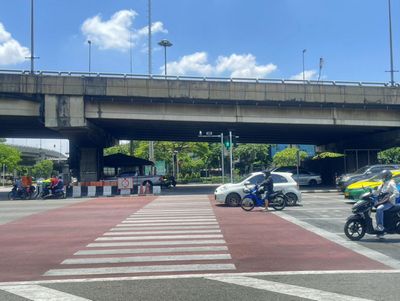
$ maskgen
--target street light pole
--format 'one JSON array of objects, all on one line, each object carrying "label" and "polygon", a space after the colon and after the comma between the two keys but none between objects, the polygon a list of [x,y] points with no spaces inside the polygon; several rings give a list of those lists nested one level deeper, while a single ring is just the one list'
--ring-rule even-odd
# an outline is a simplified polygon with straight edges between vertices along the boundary
[{"label": "street light pole", "polygon": [[233,152],[232,137],[232,133],[233,132],[229,131],[229,135],[230,149],[229,148],[230,152],[230,178],[232,184],[233,182]]},{"label": "street light pole", "polygon": [[163,39],[157,44],[159,45],[163,47],[164,47],[164,72],[166,78],[167,76],[167,50],[166,52],[167,47],[171,47],[173,44],[169,41],[165,39]]},{"label": "street light pole", "polygon": [[87,41],[89,46],[89,50],[87,51],[89,51],[88,56],[89,54],[88,59],[88,63],[89,75],[91,72],[91,40],[89,40]]},{"label": "street light pole", "polygon": [[305,82],[305,55],[306,49],[303,49],[302,53],[302,57],[303,71],[303,82]]},{"label": "street light pole", "polygon": [[390,66],[391,80],[390,82],[392,87],[395,83],[394,80],[394,72],[395,72],[393,68],[393,50],[392,33],[392,29],[391,10],[391,0],[388,0],[388,4],[389,20],[389,32],[390,38],[389,36],[390,42]]},{"label": "street light pole", "polygon": [[35,73],[34,72],[34,36],[34,0],[31,0],[31,58],[30,56],[31,64],[31,74]]}]

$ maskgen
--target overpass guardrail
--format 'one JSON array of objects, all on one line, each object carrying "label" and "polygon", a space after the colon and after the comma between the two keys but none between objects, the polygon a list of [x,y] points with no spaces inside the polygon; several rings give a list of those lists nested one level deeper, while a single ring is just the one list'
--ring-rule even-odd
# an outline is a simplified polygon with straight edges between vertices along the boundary
[{"label": "overpass guardrail", "polygon": [[[292,84],[301,84],[316,85],[335,86],[339,85],[342,86],[383,87],[391,87],[390,83],[378,82],[367,82],[345,81],[335,81],[331,80],[327,81],[311,80],[278,79],[256,78],[238,78],[216,77],[181,76],[171,75],[156,75],[140,74],[118,73],[107,73],[101,72],[101,73],[73,71],[36,71],[32,74],[39,76],[55,76],[88,77],[112,77],[117,78],[140,79],[168,80],[179,81],[179,80],[186,81],[195,81],[218,82],[252,83],[269,83]],[[26,70],[0,69],[0,74],[32,75],[31,70]],[[400,87],[400,83],[395,83],[393,87]]]}]

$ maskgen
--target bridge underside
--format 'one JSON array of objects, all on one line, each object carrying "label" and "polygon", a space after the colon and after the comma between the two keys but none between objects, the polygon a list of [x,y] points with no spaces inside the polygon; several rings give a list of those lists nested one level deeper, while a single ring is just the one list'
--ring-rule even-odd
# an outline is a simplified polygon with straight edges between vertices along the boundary
[{"label": "bridge underside", "polygon": [[305,125],[274,124],[238,123],[213,123],[209,122],[157,121],[132,120],[110,119],[92,119],[91,122],[108,132],[114,137],[118,139],[126,140],[183,141],[216,141],[217,138],[202,138],[198,137],[199,131],[206,132],[211,131],[215,134],[226,133],[230,130],[236,135],[240,137],[238,142],[245,143],[270,143],[274,144],[279,143],[304,144],[324,145],[339,140],[350,140],[364,137],[389,131],[390,128],[359,126]]}]

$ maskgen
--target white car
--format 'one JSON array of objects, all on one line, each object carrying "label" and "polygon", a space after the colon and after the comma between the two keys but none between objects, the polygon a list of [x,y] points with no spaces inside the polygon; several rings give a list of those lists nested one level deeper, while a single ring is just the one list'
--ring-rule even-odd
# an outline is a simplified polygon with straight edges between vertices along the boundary
[{"label": "white car", "polygon": [[[233,207],[241,205],[241,201],[245,194],[243,190],[245,187],[245,183],[252,185],[259,184],[265,179],[263,172],[255,172],[238,183],[233,184],[231,183],[222,185],[217,188],[214,193],[214,196],[217,203],[223,203],[227,205]],[[292,177],[291,173],[281,172],[272,172],[271,174],[273,179],[274,187],[274,191],[282,190],[288,199],[288,205],[293,205],[297,204],[301,202],[301,193],[298,188],[297,184]]]}]

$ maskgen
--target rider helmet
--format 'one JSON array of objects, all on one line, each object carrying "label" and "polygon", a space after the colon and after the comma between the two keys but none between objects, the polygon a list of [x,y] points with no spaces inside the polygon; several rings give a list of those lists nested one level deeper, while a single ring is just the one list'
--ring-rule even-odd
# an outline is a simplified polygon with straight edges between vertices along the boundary
[{"label": "rider helmet", "polygon": [[385,182],[390,180],[392,177],[392,173],[388,170],[383,170],[380,174],[383,180],[384,182],[385,180]]},{"label": "rider helmet", "polygon": [[266,179],[267,178],[271,175],[271,172],[268,170],[264,170],[263,173]]}]

